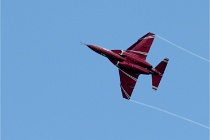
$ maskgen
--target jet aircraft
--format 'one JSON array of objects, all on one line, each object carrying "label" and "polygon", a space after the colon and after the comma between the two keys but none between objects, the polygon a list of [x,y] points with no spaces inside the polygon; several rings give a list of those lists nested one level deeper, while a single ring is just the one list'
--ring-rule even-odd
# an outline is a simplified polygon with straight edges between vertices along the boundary
[{"label": "jet aircraft", "polygon": [[88,44],[84,44],[94,51],[106,57],[119,69],[120,83],[121,90],[123,98],[130,100],[134,87],[140,74],[151,75],[152,75],[152,89],[156,91],[162,78],[166,67],[169,60],[168,58],[163,59],[156,67],[154,67],[149,63],[145,60],[148,54],[152,44],[155,37],[155,34],[149,32],[141,38],[126,50],[108,50],[108,49],[93,45]]}]

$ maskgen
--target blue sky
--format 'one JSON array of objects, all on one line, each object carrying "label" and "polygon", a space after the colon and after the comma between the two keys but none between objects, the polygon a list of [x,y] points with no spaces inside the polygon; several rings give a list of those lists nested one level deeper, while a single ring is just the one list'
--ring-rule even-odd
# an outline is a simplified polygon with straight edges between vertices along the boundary
[{"label": "blue sky", "polygon": [[[108,49],[126,49],[147,32],[152,32],[163,37],[172,42],[209,60],[209,1],[203,1],[169,1],[165,0],[157,1],[141,1],[137,0],[123,1],[116,0],[110,1],[102,1],[92,0],[88,1],[76,0],[36,0],[32,1],[22,0],[2,0],[1,5],[1,58],[1,80],[1,136],[2,140],[36,140],[99,139],[103,140],[112,139],[142,139],[147,140],[156,139],[167,140],[188,139],[195,140],[200,139],[205,140],[209,139],[209,130],[205,128],[147,107],[122,99],[120,90],[118,70],[105,58],[95,53],[79,42],[82,42],[102,46]],[[154,66],[167,56],[170,60],[163,79],[158,90],[154,92],[151,87],[151,76],[140,75],[131,99],[141,102],[166,110],[200,123],[209,126],[209,63],[178,49],[164,41],[156,37],[147,59]]]}]

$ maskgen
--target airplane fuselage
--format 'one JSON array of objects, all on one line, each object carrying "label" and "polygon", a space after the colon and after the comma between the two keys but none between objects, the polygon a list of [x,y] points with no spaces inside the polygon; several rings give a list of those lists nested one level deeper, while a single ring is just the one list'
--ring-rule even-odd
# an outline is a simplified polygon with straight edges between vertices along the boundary
[{"label": "airplane fuselage", "polygon": [[99,54],[103,56],[108,58],[116,67],[118,67],[120,82],[120,87],[122,94],[123,98],[130,100],[131,96],[134,88],[138,79],[139,75],[143,74],[148,75],[152,74],[151,75],[152,81],[152,89],[156,91],[157,90],[164,73],[164,72],[169,60],[168,58],[165,58],[154,67],[149,63],[146,61],[147,55],[148,54],[152,44],[155,37],[155,34],[154,34],[150,32],[140,38],[133,44],[130,47],[125,50],[108,50],[108,49],[93,45],[85,44],[87,46],[94,51]]},{"label": "airplane fuselage", "polygon": [[150,64],[146,61],[138,57],[135,53],[129,52],[122,50],[108,50],[108,49],[97,46],[91,45],[87,45],[89,48],[101,55],[108,58],[112,63],[120,69],[125,70],[132,71],[133,73],[140,74],[147,74],[145,75],[152,74],[159,74],[159,72],[154,69],[153,68],[151,64]]},{"label": "airplane fuselage", "polygon": [[121,56],[120,55],[113,52],[112,51],[105,48],[104,48],[97,46],[91,45],[87,45],[89,48],[101,55],[110,59],[112,59],[118,61],[125,61],[126,59]]}]

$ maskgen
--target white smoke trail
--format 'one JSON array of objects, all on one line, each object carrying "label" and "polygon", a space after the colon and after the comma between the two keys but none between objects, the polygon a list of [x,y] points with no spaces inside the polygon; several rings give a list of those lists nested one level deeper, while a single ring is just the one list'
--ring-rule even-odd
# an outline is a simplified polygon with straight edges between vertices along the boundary
[{"label": "white smoke trail", "polygon": [[206,59],[207,58],[201,57],[201,56],[196,54],[181,47],[180,46],[173,43],[162,37],[158,35],[156,35],[157,37],[163,40],[176,47],[186,52],[199,58],[205,61],[210,62],[210,60]]},{"label": "white smoke trail", "polygon": [[156,107],[143,103],[133,100],[130,100],[130,101],[141,105],[147,107],[157,110],[161,112],[163,112],[170,115],[184,120],[195,124],[201,126],[205,128],[210,129],[209,126],[204,125],[202,124],[189,119],[178,115],[170,112]]}]

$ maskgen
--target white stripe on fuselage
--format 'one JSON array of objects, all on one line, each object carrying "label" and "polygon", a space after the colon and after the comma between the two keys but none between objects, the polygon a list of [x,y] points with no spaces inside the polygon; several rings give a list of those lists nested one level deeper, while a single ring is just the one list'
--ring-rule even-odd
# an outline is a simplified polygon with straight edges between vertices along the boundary
[{"label": "white stripe on fuselage", "polygon": [[146,52],[137,51],[131,50],[125,50],[127,51],[137,53],[144,55],[146,55],[147,57],[148,53]]},{"label": "white stripe on fuselage", "polygon": [[107,51],[111,51],[105,48],[101,47],[103,49]]},{"label": "white stripe on fuselage", "polygon": [[121,55],[123,55],[124,51],[125,50],[121,50],[120,56]]},{"label": "white stripe on fuselage", "polygon": [[116,66],[118,67],[119,66],[119,62],[118,60]]}]

